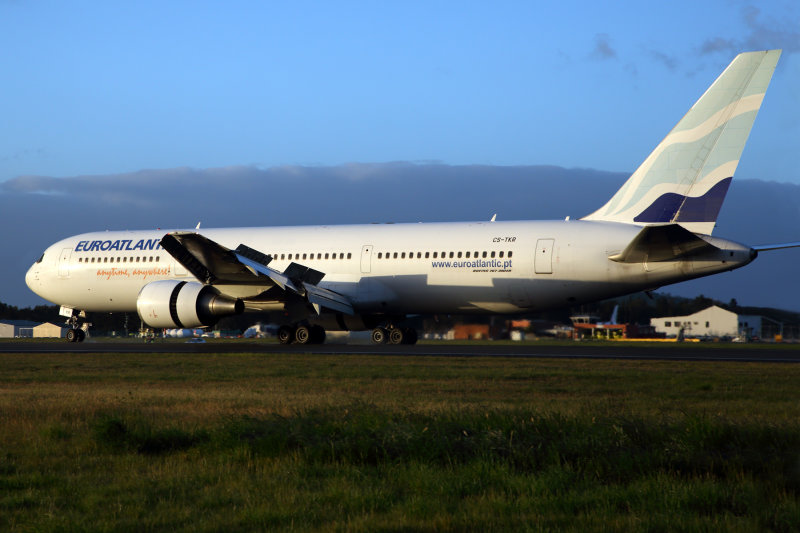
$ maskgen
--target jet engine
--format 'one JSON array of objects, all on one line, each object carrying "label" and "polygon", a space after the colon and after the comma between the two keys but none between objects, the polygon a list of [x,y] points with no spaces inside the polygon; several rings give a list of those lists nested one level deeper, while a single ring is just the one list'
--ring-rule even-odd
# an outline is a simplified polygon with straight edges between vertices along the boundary
[{"label": "jet engine", "polygon": [[161,280],[146,284],[141,290],[137,298],[137,312],[144,323],[154,328],[189,328],[211,326],[220,318],[242,313],[245,309],[242,300],[223,295],[212,286],[199,283],[173,280]]}]

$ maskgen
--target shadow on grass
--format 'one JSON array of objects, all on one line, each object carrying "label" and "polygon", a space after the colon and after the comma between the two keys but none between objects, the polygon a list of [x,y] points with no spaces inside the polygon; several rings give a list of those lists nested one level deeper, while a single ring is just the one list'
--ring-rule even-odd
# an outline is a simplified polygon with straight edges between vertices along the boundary
[{"label": "shadow on grass", "polygon": [[99,445],[117,452],[134,452],[147,455],[155,455],[189,449],[209,440],[209,434],[206,430],[188,431],[175,428],[155,429],[147,422],[140,420],[127,420],[121,417],[109,415],[104,415],[95,420],[91,426],[92,435],[95,442]]},{"label": "shadow on grass", "polygon": [[244,448],[254,455],[276,457],[298,454],[309,462],[378,466],[410,462],[450,467],[476,462],[504,465],[518,473],[541,473],[555,468],[569,473],[574,481],[605,484],[626,483],[659,473],[678,478],[707,477],[735,480],[744,476],[764,481],[785,491],[800,492],[800,427],[731,424],[725,420],[708,417],[689,417],[679,420],[656,420],[629,418],[584,419],[553,414],[535,415],[519,410],[464,411],[430,414],[388,412],[374,406],[358,404],[344,409],[311,409],[289,417],[273,416],[265,418],[239,417],[210,428],[191,431],[173,428],[155,428],[141,420],[131,420],[118,416],[103,416],[92,423],[93,440],[112,451],[145,454],[163,454],[201,446],[213,452]]}]

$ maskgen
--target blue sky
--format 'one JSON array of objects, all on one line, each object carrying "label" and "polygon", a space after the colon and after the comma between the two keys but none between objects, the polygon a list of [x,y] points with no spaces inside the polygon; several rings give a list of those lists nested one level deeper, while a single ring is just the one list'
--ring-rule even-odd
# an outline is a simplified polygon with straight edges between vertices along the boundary
[{"label": "blue sky", "polygon": [[514,2],[64,2],[0,0],[1,87],[0,181],[24,175],[66,177],[180,167],[205,168],[246,165],[262,168],[285,165],[335,165],[349,162],[438,161],[448,164],[530,165],[545,164],[632,172],[739,51],[780,47],[785,49],[736,177],[800,183],[797,149],[800,144],[800,9],[796,1],[746,2]]}]

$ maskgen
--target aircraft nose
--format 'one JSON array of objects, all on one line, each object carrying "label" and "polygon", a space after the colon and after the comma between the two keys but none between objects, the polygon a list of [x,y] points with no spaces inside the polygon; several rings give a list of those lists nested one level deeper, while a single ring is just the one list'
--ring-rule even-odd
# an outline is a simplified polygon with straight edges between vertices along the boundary
[{"label": "aircraft nose", "polygon": [[30,267],[26,273],[25,278],[26,285],[34,292],[38,294],[39,278],[39,271],[38,266],[39,265],[35,264]]}]

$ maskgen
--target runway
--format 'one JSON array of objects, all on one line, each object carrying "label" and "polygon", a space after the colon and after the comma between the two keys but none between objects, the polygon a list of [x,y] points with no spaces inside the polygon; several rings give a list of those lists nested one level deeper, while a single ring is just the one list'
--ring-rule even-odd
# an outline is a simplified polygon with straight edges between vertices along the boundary
[{"label": "runway", "polygon": [[499,357],[522,358],[563,358],[702,361],[729,361],[755,363],[800,363],[800,345],[742,344],[695,344],[647,345],[622,343],[606,344],[590,343],[514,343],[478,344],[446,342],[408,346],[400,345],[329,344],[315,345],[281,345],[268,341],[216,340],[204,343],[189,343],[177,341],[157,341],[149,343],[140,340],[118,341],[91,340],[74,344],[63,341],[0,341],[0,353],[78,353],[186,353],[209,354],[243,353],[252,354],[360,354],[417,357]]}]

